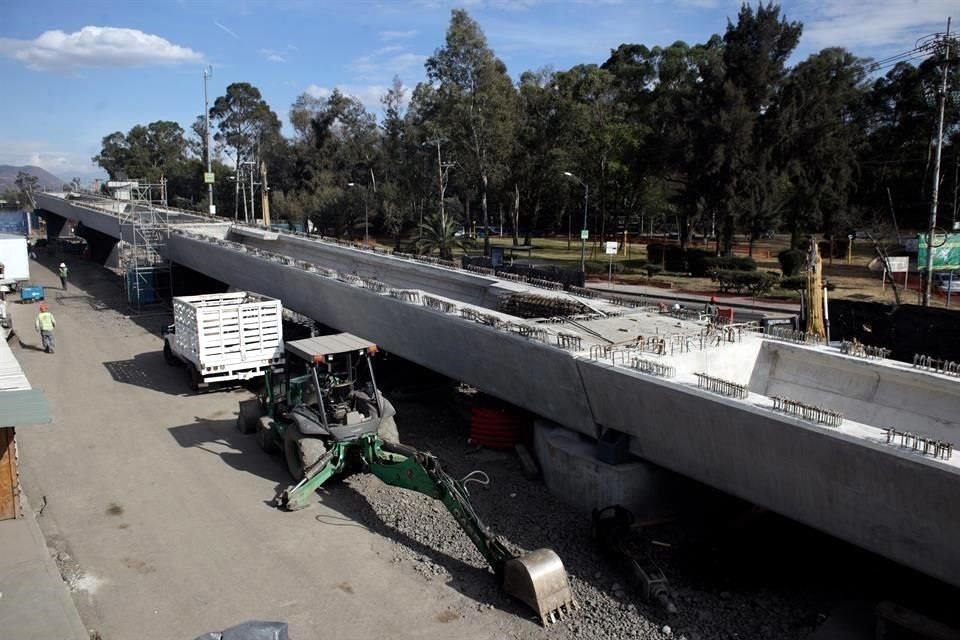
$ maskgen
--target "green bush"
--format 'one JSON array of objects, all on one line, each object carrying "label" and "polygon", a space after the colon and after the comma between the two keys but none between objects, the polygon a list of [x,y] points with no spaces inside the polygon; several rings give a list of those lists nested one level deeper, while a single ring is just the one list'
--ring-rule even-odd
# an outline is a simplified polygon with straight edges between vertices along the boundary
[{"label": "green bush", "polygon": [[777,278],[767,273],[751,271],[724,269],[719,269],[713,272],[712,279],[717,282],[719,287],[722,292],[734,291],[739,294],[747,292],[755,296],[760,296],[769,292],[777,282]]},{"label": "green bush", "polygon": [[[846,237],[835,239],[833,243],[833,258],[846,258],[849,242]],[[827,260],[830,256],[830,246],[831,244],[829,240],[826,240],[818,242],[818,247],[821,257]]]},{"label": "green bush", "polygon": [[664,260],[664,245],[659,243],[649,243],[647,247],[648,262],[652,264],[662,265]]},{"label": "green bush", "polygon": [[798,291],[803,289],[806,287],[807,277],[804,275],[792,275],[794,276],[785,277],[780,279],[778,284],[779,288],[787,290],[794,290]]},{"label": "green bush", "polygon": [[643,259],[632,259],[628,260],[625,260],[621,262],[625,268],[630,269],[637,269],[641,270],[647,265],[648,261]]},{"label": "green bush", "polygon": [[664,270],[658,265],[648,264],[645,268],[648,277],[651,278],[662,272]]},{"label": "green bush", "polygon": [[704,260],[706,272],[711,273],[720,270],[749,272],[756,271],[757,267],[756,261],[749,257],[709,257]]},{"label": "green bush", "polygon": [[686,273],[688,270],[685,250],[676,245],[666,245],[665,250],[665,270],[673,272]]},{"label": "green bush", "polygon": [[[592,261],[587,261],[584,265],[585,273],[593,275],[604,274],[608,274],[610,270],[610,262]],[[612,266],[612,272],[615,274],[622,274],[625,270],[623,264],[619,262],[614,262]]]},{"label": "green bush", "polygon": [[706,277],[710,274],[707,265],[707,260],[713,257],[713,253],[707,250],[690,248],[692,249],[687,249],[686,256],[687,266],[692,276],[697,277]]},{"label": "green bush", "polygon": [[806,257],[806,253],[796,249],[787,249],[778,253],[777,257],[780,264],[781,270],[784,276],[789,277],[796,276],[805,263]]}]

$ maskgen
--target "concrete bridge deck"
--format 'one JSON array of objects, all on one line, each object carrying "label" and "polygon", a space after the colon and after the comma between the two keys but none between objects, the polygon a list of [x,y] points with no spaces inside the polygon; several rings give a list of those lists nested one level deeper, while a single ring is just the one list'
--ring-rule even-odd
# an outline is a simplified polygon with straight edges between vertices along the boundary
[{"label": "concrete bridge deck", "polygon": [[[900,437],[888,442],[887,428],[923,434],[960,446],[960,379],[886,361],[869,361],[840,354],[837,349],[778,342],[742,326],[725,335],[704,336],[703,324],[651,311],[544,289],[432,261],[405,259],[341,243],[235,226],[186,215],[171,221],[164,249],[169,259],[235,287],[280,298],[285,306],[332,327],[366,336],[391,352],[473,386],[592,439],[611,428],[630,435],[630,450],[637,456],[767,508],[958,586],[960,581],[960,456],[946,459],[902,446]],[[76,204],[54,194],[36,197],[49,219],[69,218],[112,239],[122,238],[122,223],[108,201]],[[497,310],[502,297],[521,291],[582,303],[585,312],[574,319],[522,319]],[[832,428],[774,410],[773,396],[781,396],[844,413],[842,424]],[[729,397],[698,387],[698,372],[741,385],[741,397]]]}]

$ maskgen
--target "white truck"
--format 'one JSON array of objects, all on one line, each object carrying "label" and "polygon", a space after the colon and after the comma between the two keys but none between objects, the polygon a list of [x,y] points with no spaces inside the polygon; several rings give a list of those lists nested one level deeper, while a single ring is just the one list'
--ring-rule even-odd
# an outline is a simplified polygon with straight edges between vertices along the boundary
[{"label": "white truck", "polygon": [[7,294],[19,288],[20,284],[29,280],[29,265],[27,240],[23,236],[0,234],[0,338],[7,340],[14,334],[12,320],[4,300]]},{"label": "white truck", "polygon": [[282,333],[282,307],[279,300],[247,292],[175,297],[173,301],[174,323],[164,330],[164,358],[169,365],[184,365],[187,371],[190,388],[195,391],[212,383],[247,380],[263,375],[268,368],[277,373],[282,371],[284,356]]},{"label": "white truck", "polygon": [[30,280],[27,239],[23,236],[0,234],[0,291],[7,292],[14,290],[22,283]]}]

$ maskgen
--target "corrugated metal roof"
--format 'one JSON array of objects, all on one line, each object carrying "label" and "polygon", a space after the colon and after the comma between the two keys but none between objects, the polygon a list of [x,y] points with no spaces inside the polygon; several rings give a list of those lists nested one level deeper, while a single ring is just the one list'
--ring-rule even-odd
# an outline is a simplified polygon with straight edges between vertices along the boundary
[{"label": "corrugated metal roof", "polygon": [[312,360],[315,355],[327,356],[345,352],[365,350],[376,345],[372,342],[347,333],[313,337],[285,343],[286,349],[306,360]]},{"label": "corrugated metal roof", "polygon": [[31,387],[27,378],[13,354],[8,344],[4,341],[0,340],[0,392],[15,390],[29,390]]},{"label": "corrugated metal roof", "polygon": [[0,427],[36,425],[50,423],[51,413],[49,403],[42,391],[32,389],[27,378],[7,343],[0,339]]}]

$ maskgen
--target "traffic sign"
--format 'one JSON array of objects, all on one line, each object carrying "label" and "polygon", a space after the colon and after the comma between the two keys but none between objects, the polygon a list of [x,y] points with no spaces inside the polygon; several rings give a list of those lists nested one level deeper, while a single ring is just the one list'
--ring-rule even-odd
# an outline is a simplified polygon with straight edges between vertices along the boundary
[{"label": "traffic sign", "polygon": [[583,229],[582,231],[581,229],[581,240],[585,240],[589,239],[589,232],[587,229]]},{"label": "traffic sign", "polygon": [[204,172],[204,183],[207,184],[211,184],[215,183],[215,173],[211,172]]},{"label": "traffic sign", "polygon": [[618,242],[614,241],[609,241],[605,243],[605,253],[609,255],[614,255],[618,253]]}]

